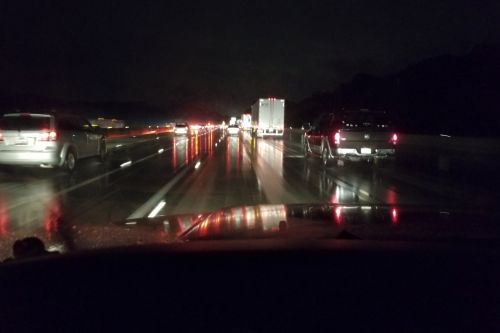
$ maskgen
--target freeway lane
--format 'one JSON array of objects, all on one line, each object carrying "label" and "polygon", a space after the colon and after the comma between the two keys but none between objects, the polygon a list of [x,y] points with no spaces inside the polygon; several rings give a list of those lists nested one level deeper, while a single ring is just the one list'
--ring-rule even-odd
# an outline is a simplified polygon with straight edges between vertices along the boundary
[{"label": "freeway lane", "polygon": [[168,135],[117,139],[109,142],[110,152],[108,160],[104,165],[93,159],[82,161],[72,176],[56,170],[18,169],[0,172],[0,259],[8,255],[14,240],[34,234],[50,244],[59,244],[64,248],[74,248],[74,228],[79,225],[104,225],[127,218],[184,213],[200,213],[231,206],[288,203],[312,203],[325,202],[348,204],[430,205],[444,207],[462,207],[466,205],[487,207],[498,203],[498,194],[480,188],[418,174],[410,170],[363,164],[348,164],[343,167],[332,166],[324,169],[316,158],[304,158],[301,145],[287,136],[282,139],[255,139],[246,133],[236,136],[222,136],[219,131],[187,137]]},{"label": "freeway lane", "polygon": [[93,158],[79,161],[77,169],[71,176],[60,170],[21,168],[4,168],[0,174],[0,259],[10,254],[10,247],[15,240],[24,237],[34,235],[48,242],[62,243],[71,248],[72,240],[71,227],[80,224],[105,224],[112,221],[124,219],[180,170],[201,156],[210,154],[213,150],[213,141],[219,136],[216,131],[192,137],[176,137],[172,134],[154,135],[146,137],[115,139],[108,143],[109,151],[108,159],[104,164]]},{"label": "freeway lane", "polygon": [[[411,170],[361,163],[346,163],[344,167],[330,166],[324,169],[315,157],[304,158],[301,145],[285,135],[284,139],[254,139],[245,133],[237,137],[226,137],[223,142],[223,149],[218,151],[210,160],[206,161],[197,172],[193,173],[160,200],[165,204],[157,214],[162,215],[212,211],[216,209],[238,205],[293,203],[310,203],[327,202],[343,204],[379,204],[437,206],[445,208],[461,208],[468,206],[484,208],[494,206],[498,199],[498,194],[482,189],[478,186],[472,189],[464,184],[450,180],[423,175]],[[475,193],[471,200],[471,192]]]}]

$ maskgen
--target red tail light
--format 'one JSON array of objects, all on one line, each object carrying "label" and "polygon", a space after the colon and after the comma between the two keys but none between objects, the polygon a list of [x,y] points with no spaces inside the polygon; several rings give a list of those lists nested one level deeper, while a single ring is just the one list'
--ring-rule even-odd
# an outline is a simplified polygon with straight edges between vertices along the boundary
[{"label": "red tail light", "polygon": [[397,143],[399,138],[397,133],[393,133],[390,138],[390,143],[395,144]]},{"label": "red tail light", "polygon": [[341,144],[340,143],[340,132],[336,132],[334,135],[334,143],[337,145]]},{"label": "red tail light", "polygon": [[57,133],[54,131],[48,131],[46,132],[42,132],[42,133],[39,138],[40,141],[56,141],[57,139]]},{"label": "red tail light", "polygon": [[390,216],[391,214],[391,221],[393,224],[397,224],[398,222],[399,217],[398,210],[396,208],[392,208],[391,211]]},{"label": "red tail light", "polygon": [[335,221],[338,225],[339,224],[342,222],[342,208],[339,206],[338,205],[335,209],[334,213],[335,215]]}]

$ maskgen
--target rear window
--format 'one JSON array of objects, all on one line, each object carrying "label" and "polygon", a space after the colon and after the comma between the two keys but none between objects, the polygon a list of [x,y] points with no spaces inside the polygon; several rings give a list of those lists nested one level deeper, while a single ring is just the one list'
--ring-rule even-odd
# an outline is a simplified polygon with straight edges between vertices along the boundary
[{"label": "rear window", "polygon": [[176,127],[187,127],[187,124],[178,123],[177,125],[176,123]]},{"label": "rear window", "polygon": [[387,130],[391,127],[391,123],[389,118],[384,114],[362,113],[353,114],[345,115],[342,121],[344,129],[361,129],[380,130],[382,131]]},{"label": "rear window", "polygon": [[25,115],[21,115],[19,116],[5,116],[0,119],[0,129],[7,130],[35,130],[50,129],[50,117]]}]

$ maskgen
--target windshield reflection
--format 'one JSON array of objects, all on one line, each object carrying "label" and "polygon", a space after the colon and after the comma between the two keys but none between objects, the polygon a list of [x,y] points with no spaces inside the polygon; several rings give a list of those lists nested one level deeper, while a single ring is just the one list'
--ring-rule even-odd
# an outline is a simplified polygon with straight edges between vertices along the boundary
[{"label": "windshield reflection", "polygon": [[287,214],[286,205],[260,205],[258,206],[246,206],[224,210],[217,211],[211,214],[196,226],[197,227],[188,234],[189,239],[204,238],[208,237],[213,238],[226,236],[243,233],[251,235],[270,233],[275,233],[279,231],[280,222],[285,221],[286,223]]}]

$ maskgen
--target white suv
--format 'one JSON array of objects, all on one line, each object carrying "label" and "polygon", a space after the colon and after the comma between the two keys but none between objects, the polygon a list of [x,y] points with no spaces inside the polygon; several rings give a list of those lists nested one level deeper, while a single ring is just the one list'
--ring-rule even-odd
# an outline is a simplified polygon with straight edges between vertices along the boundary
[{"label": "white suv", "polygon": [[92,156],[99,156],[102,161],[106,155],[106,145],[103,135],[95,132],[87,120],[79,116],[69,115],[30,113],[12,113],[3,115],[0,119],[0,164],[9,165],[23,165],[45,167],[62,167],[69,171],[73,171],[79,159]]}]

